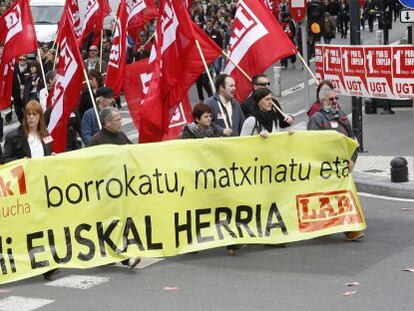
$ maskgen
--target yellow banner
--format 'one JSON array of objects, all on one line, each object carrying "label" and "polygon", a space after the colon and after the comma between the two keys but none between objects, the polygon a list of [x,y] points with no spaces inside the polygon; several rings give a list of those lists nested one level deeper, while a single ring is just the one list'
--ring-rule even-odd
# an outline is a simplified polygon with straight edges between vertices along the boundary
[{"label": "yellow banner", "polygon": [[313,132],[280,133],[265,139],[254,137],[215,139],[180,140],[151,144],[120,146],[100,146],[43,158],[20,160],[0,166],[0,284],[40,274],[57,267],[84,268],[101,265],[135,256],[153,257],[172,256],[187,252],[240,243],[280,243],[301,240],[339,232],[365,229],[365,222],[352,177],[348,170],[348,162],[356,146],[355,142],[333,131]]}]

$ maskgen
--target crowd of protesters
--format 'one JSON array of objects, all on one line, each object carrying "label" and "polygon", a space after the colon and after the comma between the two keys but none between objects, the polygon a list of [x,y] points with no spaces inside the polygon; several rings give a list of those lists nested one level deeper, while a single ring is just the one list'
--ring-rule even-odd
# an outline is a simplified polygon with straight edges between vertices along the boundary
[{"label": "crowd of protesters", "polygon": [[[215,78],[214,86],[216,91],[214,95],[205,71],[196,82],[200,103],[193,107],[193,123],[184,126],[180,138],[197,138],[258,135],[266,139],[269,134],[291,126],[295,121],[293,116],[283,112],[282,108],[270,91],[270,80],[264,73],[252,77],[251,94],[243,103],[238,103],[235,99],[236,84],[233,78],[222,73],[226,60],[220,57],[214,61],[209,71]],[[51,44],[41,44],[39,55],[21,55],[14,69],[12,96],[13,111],[21,125],[6,136],[3,156],[0,149],[0,163],[24,157],[43,157],[51,154],[50,142],[51,138],[47,132],[47,125],[51,112],[47,103],[47,94],[55,82],[57,53]],[[82,145],[91,146],[108,143],[120,145],[132,143],[121,130],[121,118],[112,89],[103,86],[104,77],[109,59],[113,28],[105,30],[101,50],[89,40],[82,46],[85,68],[88,74],[92,95],[86,86],[79,99],[78,107],[73,112],[68,125],[67,150],[80,149]],[[223,50],[227,50],[230,40],[231,30],[236,10],[236,0],[212,0],[208,1],[194,0],[191,10],[191,15],[195,23]],[[354,139],[350,125],[337,102],[338,98],[329,82],[324,82],[318,90],[318,97],[308,125],[311,130],[334,129]],[[349,19],[349,7],[346,0],[324,0],[326,11],[323,38],[326,44],[339,32],[342,38],[346,38]],[[128,63],[145,58],[149,56],[150,40],[154,32],[155,22],[151,22],[135,38],[129,37]],[[290,15],[287,1],[282,1],[277,11],[277,16],[283,29],[293,42],[297,41],[296,25]],[[349,241],[363,238],[364,232],[357,231],[344,233]],[[367,10],[370,31],[372,23],[369,18],[373,0],[369,0],[362,5],[362,15]],[[294,66],[297,58],[293,55],[281,61],[282,66],[287,70],[289,62]],[[140,257],[135,257],[122,262],[132,268],[139,263]],[[231,245],[227,247],[229,255],[234,255],[243,245]],[[3,140],[3,120],[0,116],[0,140]],[[12,111],[5,116],[6,123],[11,122]],[[349,162],[351,171],[356,157]],[[203,89],[208,93],[204,99]]]}]

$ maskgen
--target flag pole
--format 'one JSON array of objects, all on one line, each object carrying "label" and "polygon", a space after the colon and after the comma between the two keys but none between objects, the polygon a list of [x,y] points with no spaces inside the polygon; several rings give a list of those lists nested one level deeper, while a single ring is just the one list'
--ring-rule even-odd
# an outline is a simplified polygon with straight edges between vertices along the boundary
[{"label": "flag pole", "polygon": [[44,81],[44,85],[46,89],[47,94],[48,93],[47,86],[47,84],[44,70],[42,61],[40,52],[40,48],[38,48],[37,51],[39,59],[39,62],[41,70],[42,76]]},{"label": "flag pole", "polygon": [[[203,53],[198,40],[196,38],[195,42],[201,58],[210,82],[212,89],[214,93],[216,92],[212,77],[210,72]],[[221,104],[218,104],[219,110],[220,108],[220,113],[222,114],[224,123],[226,128],[230,128],[226,118],[224,117],[225,115]]]},{"label": "flag pole", "polygon": [[319,82],[318,80],[310,68],[307,63],[299,52],[297,52],[297,54],[299,58],[302,62],[305,67],[311,75],[314,80],[317,86],[318,84],[319,86]]},{"label": "flag pole", "polygon": [[53,70],[55,70],[56,64],[58,59],[58,55],[59,47],[58,45],[56,46],[55,57],[53,67],[52,71]]},{"label": "flag pole", "polygon": [[100,58],[99,67],[99,71],[102,72],[102,60],[103,44],[103,28],[101,31],[100,49]]},{"label": "flag pole", "polygon": [[[252,82],[252,78],[236,63],[235,63],[229,55],[228,53],[223,50],[222,49],[222,53],[236,68],[251,82]],[[287,116],[277,105],[272,102],[274,108],[275,108],[285,119]]]},{"label": "flag pole", "polygon": [[93,106],[97,118],[98,124],[100,129],[102,129],[102,126],[99,118],[99,114],[97,108],[95,100],[93,96],[93,93],[90,84],[90,82],[86,71],[83,67],[83,71],[85,80],[88,87],[89,92]]}]

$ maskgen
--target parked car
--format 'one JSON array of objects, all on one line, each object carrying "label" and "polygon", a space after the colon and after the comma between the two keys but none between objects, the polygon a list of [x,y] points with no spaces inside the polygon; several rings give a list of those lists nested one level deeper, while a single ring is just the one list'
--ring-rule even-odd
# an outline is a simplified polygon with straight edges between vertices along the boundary
[{"label": "parked car", "polygon": [[46,43],[54,41],[56,37],[57,33],[58,21],[59,23],[65,4],[65,0],[31,0],[30,5],[34,21],[37,38],[38,42]]}]

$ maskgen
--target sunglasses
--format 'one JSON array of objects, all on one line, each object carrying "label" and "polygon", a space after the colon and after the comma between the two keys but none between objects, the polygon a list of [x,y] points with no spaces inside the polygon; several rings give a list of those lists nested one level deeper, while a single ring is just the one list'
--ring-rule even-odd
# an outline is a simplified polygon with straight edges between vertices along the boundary
[{"label": "sunglasses", "polygon": [[28,59],[22,58],[20,58],[19,61],[26,61]]},{"label": "sunglasses", "polygon": [[269,87],[270,86],[270,82],[267,82],[263,83],[256,83],[254,84],[260,86],[265,87]]},{"label": "sunglasses", "polygon": [[340,98],[337,96],[333,97],[327,99],[330,101],[336,100],[336,101]]}]

